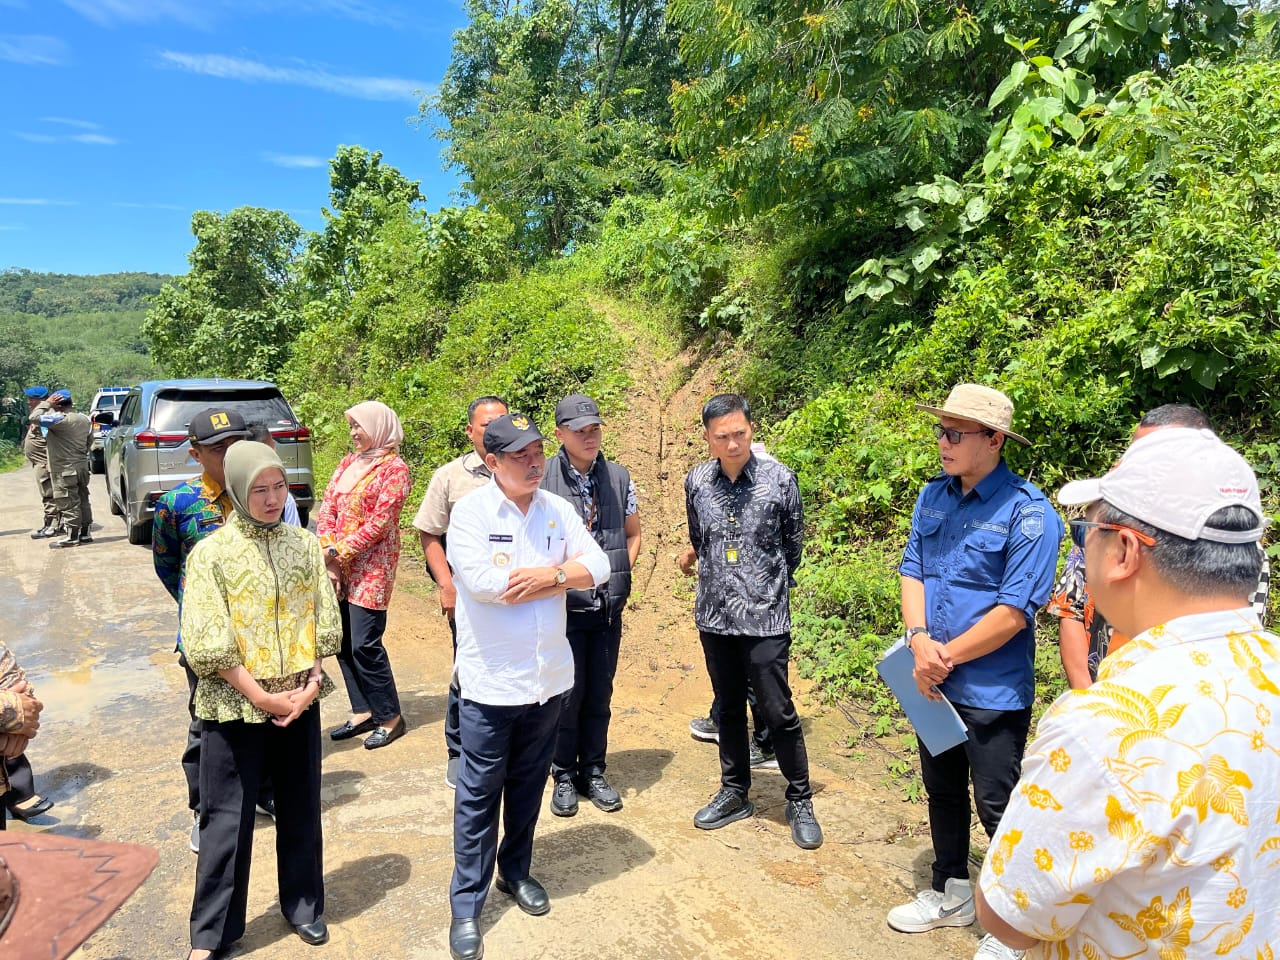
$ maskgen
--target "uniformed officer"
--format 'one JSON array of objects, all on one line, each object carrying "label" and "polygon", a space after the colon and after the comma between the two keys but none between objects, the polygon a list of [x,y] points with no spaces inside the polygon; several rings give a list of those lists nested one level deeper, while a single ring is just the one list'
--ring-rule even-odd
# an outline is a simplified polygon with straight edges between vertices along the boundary
[{"label": "uniformed officer", "polygon": [[[900,566],[902,611],[907,642],[915,658],[914,676],[922,694],[934,699],[948,698],[969,730],[967,742],[934,756],[920,743],[922,777],[926,789],[933,851],[932,882],[914,901],[889,911],[889,926],[910,933],[974,923],[975,910],[968,870],[971,783],[981,823],[989,836],[995,832],[1020,773],[1034,693],[1034,618],[1051,593],[1063,524],[1042,491],[1010,470],[1001,457],[1008,437],[1026,445],[1029,441],[1010,430],[1014,406],[1006,395],[983,385],[956,385],[942,407],[917,406],[940,419],[936,427],[942,472],[925,484],[914,509],[908,543]],[[1017,955],[993,938],[984,938],[976,956],[985,960]]]},{"label": "uniformed officer", "polygon": [[555,783],[550,806],[553,814],[563,817],[577,814],[579,793],[605,813],[622,809],[623,799],[605,776],[608,730],[611,718],[611,702],[622,633],[622,612],[631,591],[633,567],[641,546],[641,527],[634,484],[626,467],[605,458],[601,448],[603,422],[596,401],[579,393],[564,398],[556,405],[556,437],[563,446],[548,463],[541,486],[573,503],[587,529],[609,558],[611,572],[607,584],[592,590],[571,590],[567,596],[567,636],[574,655],[575,675],[573,688],[561,716],[552,766]]},{"label": "uniformed officer", "polygon": [[90,472],[88,458],[93,438],[93,428],[90,418],[73,410],[70,390],[63,389],[54,392],[31,412],[29,420],[45,435],[49,467],[55,502],[66,532],[65,538],[51,543],[50,548],[62,548],[91,543],[92,514],[89,497]]},{"label": "uniformed officer", "polygon": [[[446,540],[452,508],[463,496],[487,484],[492,477],[484,457],[483,437],[488,424],[508,412],[507,404],[499,397],[488,395],[473,399],[468,407],[468,417],[465,432],[473,448],[435,470],[412,524],[418,531],[428,572],[438,586],[441,611],[448,621],[455,655],[457,647],[456,604],[456,589],[446,556]],[[444,728],[447,757],[445,783],[455,789],[461,742],[458,728],[459,692],[456,683],[450,682]]]},{"label": "uniformed officer", "polygon": [[[563,700],[574,683],[574,659],[566,634],[566,590],[599,587],[610,578],[610,562],[569,502],[539,488],[545,468],[544,438],[528,417],[513,412],[491,422],[484,431],[485,461],[493,475],[491,482],[462,498],[451,511],[446,552],[457,590],[458,645],[455,668],[459,679],[461,749],[454,815],[455,868],[450,888],[450,952],[454,960],[475,960],[484,954],[479,922],[496,862],[498,890],[513,897],[524,912],[539,916],[551,909],[546,890],[530,874],[534,835]],[[500,806],[505,837],[497,842]]]},{"label": "uniformed officer", "polygon": [[[44,435],[36,423],[28,423],[23,442],[23,454],[33,467],[43,507],[43,526],[32,532],[31,539],[39,539],[53,537],[61,531],[61,522],[54,498],[48,463],[47,447]],[[48,398],[49,390],[43,386],[31,386],[24,389],[30,415]],[[43,411],[49,410],[47,404]]]}]

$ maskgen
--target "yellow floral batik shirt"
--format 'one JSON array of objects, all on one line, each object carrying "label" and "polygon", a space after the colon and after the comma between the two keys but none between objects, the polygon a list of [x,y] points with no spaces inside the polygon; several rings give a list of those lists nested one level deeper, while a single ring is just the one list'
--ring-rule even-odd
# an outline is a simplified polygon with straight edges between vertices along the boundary
[{"label": "yellow floral batik shirt", "polygon": [[1030,956],[1057,958],[1172,960],[1218,956],[1251,960],[1280,960],[1280,638],[1263,630],[1252,608],[1182,617],[1143,633],[1103,660],[1095,686],[1062,695],[1044,716],[1023,763],[1022,773],[984,863],[979,884],[991,907],[1011,926],[1044,942]]},{"label": "yellow floral batik shirt", "polygon": [[[233,515],[227,525],[198,542],[186,562],[181,627],[187,661],[199,678],[195,695],[195,715],[206,720],[263,722],[269,718],[221,678],[216,672],[242,664],[268,693],[284,692],[300,686],[317,658],[337,654],[341,641],[341,620],[336,595],[327,575],[319,540],[309,532],[284,523],[266,530]],[[334,688],[327,675],[321,683],[321,697]]]}]

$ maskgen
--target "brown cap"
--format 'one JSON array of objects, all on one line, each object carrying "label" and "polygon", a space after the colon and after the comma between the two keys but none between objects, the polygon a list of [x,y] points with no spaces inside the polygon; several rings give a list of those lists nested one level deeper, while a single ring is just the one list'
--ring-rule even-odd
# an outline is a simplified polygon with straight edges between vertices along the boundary
[{"label": "brown cap", "polygon": [[72,953],[121,906],[155,868],[159,858],[156,849],[138,844],[109,842],[66,837],[45,832],[0,832],[0,856],[13,880],[17,898],[7,927],[0,931],[0,956],[8,960],[62,960]]},{"label": "brown cap", "polygon": [[990,387],[974,384],[958,384],[951,391],[942,407],[934,407],[916,403],[916,408],[940,417],[945,416],[974,421],[988,428],[1001,433],[1025,445],[1029,445],[1028,439],[1010,430],[1014,407],[1012,401],[1003,393]]}]

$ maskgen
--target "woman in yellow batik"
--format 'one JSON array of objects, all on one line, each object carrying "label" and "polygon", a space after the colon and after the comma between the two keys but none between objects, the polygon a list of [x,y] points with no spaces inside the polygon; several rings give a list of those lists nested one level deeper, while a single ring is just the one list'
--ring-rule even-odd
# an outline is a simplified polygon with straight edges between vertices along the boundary
[{"label": "woman in yellow batik", "polygon": [[339,651],[341,627],[336,597],[329,582],[319,541],[307,531],[280,522],[288,491],[283,465],[275,453],[263,444],[242,440],[227,450],[224,470],[234,512],[228,524],[200,542],[188,557],[181,626],[188,661],[198,678],[194,711],[202,721],[200,849],[190,926],[191,960],[218,956],[244,934],[256,800],[260,778],[269,775],[276,786],[276,845],[280,905],[283,916],[306,943],[321,944],[329,938],[323,918],[322,839],[320,812],[320,712],[316,701],[334,688],[321,669],[321,659]]}]

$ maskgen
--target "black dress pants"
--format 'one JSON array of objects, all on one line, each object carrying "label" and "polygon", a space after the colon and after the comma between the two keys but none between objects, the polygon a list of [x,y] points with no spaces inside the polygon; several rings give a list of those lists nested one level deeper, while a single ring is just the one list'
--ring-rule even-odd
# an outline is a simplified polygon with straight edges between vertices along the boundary
[{"label": "black dress pants", "polygon": [[[482,704],[463,698],[460,704],[462,743],[454,811],[454,845],[455,867],[449,893],[453,918],[478,918],[483,910],[495,866],[507,881],[519,881],[529,877],[535,828],[540,811],[564,695],[558,695],[544,703],[509,706]],[[503,833],[501,845],[498,841],[500,808]]]},{"label": "black dress pants", "polygon": [[930,754],[922,742],[919,747],[923,782],[927,793],[931,836],[935,859],[932,866],[932,889],[944,893],[946,879],[969,879],[968,862],[971,815],[969,784],[971,779],[979,819],[989,837],[995,833],[1014,787],[1020,776],[1022,759],[1030,724],[1031,708],[1006,711],[985,709],[959,704],[953,704],[968,729],[967,741],[937,755]]},{"label": "black dress pants", "polygon": [[621,618],[616,616],[610,624],[602,610],[568,614],[566,633],[573,655],[575,676],[573,688],[567,696],[560,718],[551,770],[554,779],[571,778],[583,783],[592,776],[605,773],[608,733],[611,716],[611,700],[619,653],[622,627]]},{"label": "black dress pants", "polygon": [[[758,702],[753,688],[748,680],[747,693],[747,701],[752,723],[752,739],[758,748],[765,753],[773,753],[772,738],[760,712]],[[714,695],[709,710],[709,718],[719,727],[721,712],[719,700]]]},{"label": "black dress pants", "polygon": [[[195,714],[195,694],[198,677],[190,668],[183,651],[179,651],[179,663],[184,670],[189,688],[188,708],[190,717],[186,743],[181,759],[181,763],[188,788],[188,806],[194,813],[200,810],[200,766],[202,721]],[[269,808],[273,800],[273,790],[271,778],[268,773],[262,779],[258,788],[257,803]]]},{"label": "black dress pants", "polygon": [[720,711],[719,753],[722,771],[721,785],[746,797],[751,783],[751,773],[746,718],[748,683],[754,689],[760,716],[771,734],[778,766],[787,781],[785,796],[788,801],[811,799],[806,745],[788,682],[790,634],[762,637],[717,634],[699,631],[707,666]]},{"label": "black dress pants", "polygon": [[[460,690],[455,675],[451,672],[444,726],[445,739],[448,757],[453,759],[461,755],[461,739],[459,713]],[[451,636],[454,661],[456,663],[457,641],[457,628],[455,618],[450,616],[448,620]]]},{"label": "black dress pants", "polygon": [[353,714],[369,713],[377,723],[400,715],[400,704],[393,674],[383,640],[387,619],[387,610],[373,610],[343,600],[339,603],[343,632],[341,649],[338,656]]},{"label": "black dress pants", "polygon": [[320,709],[315,703],[286,728],[267,723],[203,721],[201,737],[201,793],[200,842],[190,926],[192,948],[215,950],[240,940],[245,928],[257,790],[267,770],[275,781],[278,818],[275,825],[279,905],[285,920],[294,926],[314,921],[324,912],[323,853],[320,800]]},{"label": "black dress pants", "polygon": [[0,799],[5,806],[20,804],[36,796],[33,772],[31,766],[24,753],[15,758],[3,760],[9,785],[8,791]]}]

